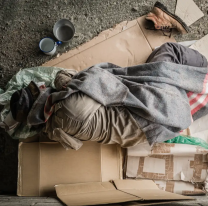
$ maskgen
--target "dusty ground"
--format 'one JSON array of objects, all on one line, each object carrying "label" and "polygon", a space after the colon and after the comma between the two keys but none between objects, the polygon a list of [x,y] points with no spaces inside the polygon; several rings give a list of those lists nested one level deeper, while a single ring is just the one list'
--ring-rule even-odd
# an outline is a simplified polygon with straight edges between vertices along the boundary
[{"label": "dusty ground", "polygon": [[[64,204],[57,199],[59,198],[45,197],[32,197],[28,198],[24,197],[6,196],[1,196],[0,194],[0,205],[3,206],[64,206]],[[186,206],[206,206],[208,205],[206,196],[195,196],[196,201],[182,201],[175,203],[158,204],[157,206]],[[115,204],[111,204],[108,206],[140,206],[135,202],[129,202],[125,203]]]},{"label": "dusty ground", "polygon": [[[131,20],[146,14],[151,9],[154,4],[155,0],[83,0],[52,0],[48,1],[40,0],[1,0],[0,3],[0,60],[0,88],[4,88],[9,79],[19,70],[28,67],[38,66],[53,58],[45,55],[40,52],[38,46],[38,42],[44,37],[53,37],[52,30],[54,23],[61,18],[66,18],[71,20],[74,24],[76,28],[76,33],[74,39],[69,43],[62,45],[58,48],[58,53],[63,53],[91,39],[102,31],[107,29],[124,20]],[[3,130],[0,130],[0,193],[15,193],[16,189],[17,169],[17,141],[12,140]],[[176,39],[180,41],[187,40],[199,39],[208,33],[208,0],[195,0],[196,3],[203,12],[205,16],[190,27],[190,33],[183,36],[177,36]],[[166,5],[170,11],[174,12],[176,3],[176,0],[161,0],[160,2]]]}]

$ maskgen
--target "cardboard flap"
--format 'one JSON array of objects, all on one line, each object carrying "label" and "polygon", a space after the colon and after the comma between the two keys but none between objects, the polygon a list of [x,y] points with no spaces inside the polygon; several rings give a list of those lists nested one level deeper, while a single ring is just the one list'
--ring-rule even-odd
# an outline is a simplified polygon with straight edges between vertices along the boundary
[{"label": "cardboard flap", "polygon": [[[40,147],[38,141],[37,143],[29,144],[21,143],[19,144],[18,161],[18,182],[17,195],[20,196],[26,195],[27,196],[39,196],[39,179],[40,181],[39,167],[36,166],[40,164],[39,157],[39,151]],[[26,190],[23,184],[23,182],[27,182],[31,183],[27,185]],[[29,167],[28,171],[22,170],[27,167]],[[29,151],[30,155],[25,155],[25,153],[28,153]]]},{"label": "cardboard flap", "polygon": [[122,191],[131,195],[133,195],[140,198],[144,200],[185,200],[189,199],[192,200],[193,198],[176,194],[174,193],[167,192],[159,189],[155,183],[151,180],[115,180],[114,182],[115,186],[118,190]]},{"label": "cardboard flap", "polygon": [[192,200],[193,198],[176,194],[163,191],[159,189],[155,183],[151,180],[116,180],[112,182],[114,183],[108,182],[97,182],[74,184],[66,184],[56,185],[55,187],[57,195],[61,201],[68,205],[94,205],[101,204],[116,203],[132,201],[151,200]]},{"label": "cardboard flap", "polygon": [[159,189],[155,183],[151,180],[135,180],[128,179],[124,180],[115,180],[113,181],[115,185],[118,190],[132,189],[139,190],[147,190],[152,189],[159,190]]},{"label": "cardboard flap", "polygon": [[57,194],[58,195],[71,195],[78,194],[91,193],[96,192],[111,191],[115,191],[116,189],[112,183],[108,182],[92,182],[90,183],[86,183],[68,184],[62,184],[54,186],[59,189],[56,190]]},{"label": "cardboard flap", "polygon": [[113,203],[126,202],[136,200],[140,200],[140,198],[130,195],[121,191],[117,190],[116,189],[112,183],[108,182],[94,182],[92,183],[68,184],[56,185],[55,187],[57,195],[61,201],[65,203],[67,205],[91,205],[104,204]]}]

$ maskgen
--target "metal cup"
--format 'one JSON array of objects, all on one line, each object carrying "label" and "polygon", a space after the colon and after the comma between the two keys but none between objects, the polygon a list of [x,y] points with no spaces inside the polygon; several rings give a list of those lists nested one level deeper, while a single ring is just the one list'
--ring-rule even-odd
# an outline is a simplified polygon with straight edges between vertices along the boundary
[{"label": "metal cup", "polygon": [[73,37],[75,33],[75,28],[73,24],[69,20],[65,19],[60,19],[62,20],[57,21],[54,26],[53,29],[53,33],[54,35],[59,41],[66,42],[70,41]]},{"label": "metal cup", "polygon": [[41,40],[39,43],[39,47],[41,51],[47,55],[53,55],[56,51],[56,47],[61,44],[63,43],[61,42],[56,42],[52,39],[48,37],[46,37],[42,39]]}]

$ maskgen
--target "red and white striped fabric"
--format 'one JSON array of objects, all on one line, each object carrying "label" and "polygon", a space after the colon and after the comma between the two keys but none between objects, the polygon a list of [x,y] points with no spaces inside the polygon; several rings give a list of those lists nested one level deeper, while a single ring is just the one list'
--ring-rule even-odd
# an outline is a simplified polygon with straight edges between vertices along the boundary
[{"label": "red and white striped fabric", "polygon": [[189,103],[191,108],[191,114],[193,115],[208,103],[208,72],[206,76],[207,77],[205,77],[203,85],[203,89],[201,93],[198,93],[188,92],[187,95],[189,99]]}]

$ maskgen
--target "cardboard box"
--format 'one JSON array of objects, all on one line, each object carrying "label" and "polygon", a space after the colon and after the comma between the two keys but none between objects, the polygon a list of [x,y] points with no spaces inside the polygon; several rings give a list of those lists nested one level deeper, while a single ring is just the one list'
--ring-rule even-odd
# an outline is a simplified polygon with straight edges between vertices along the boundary
[{"label": "cardboard box", "polygon": [[34,143],[19,143],[19,155],[18,178],[18,196],[50,196],[55,195],[55,191],[54,187],[56,184],[90,182],[103,182],[115,179],[122,179],[122,165],[121,150],[118,145],[102,145],[95,142],[85,142],[82,148],[78,151],[72,150],[65,150],[59,143],[47,142],[38,142]]},{"label": "cardboard box", "polygon": [[208,167],[206,155],[208,151],[207,149],[194,145],[175,144],[169,143],[159,143],[155,144],[152,148],[146,143],[142,143],[144,144],[137,145],[128,149],[127,169],[126,176],[133,178],[140,178],[156,180],[178,180],[190,182],[204,182],[207,176],[207,171]]},{"label": "cardboard box", "polygon": [[[91,183],[71,184],[62,184],[55,186],[57,195],[61,201],[68,205],[78,206],[79,205],[93,205],[115,203],[126,202],[131,201],[142,201],[142,204],[138,203],[136,204],[141,205],[145,205],[145,201],[154,201],[155,204],[162,200],[193,200],[193,198],[167,192],[160,190],[154,182],[150,180],[138,180],[140,181],[132,180],[115,180],[111,182],[95,182]],[[151,202],[146,202],[147,205]]]}]

